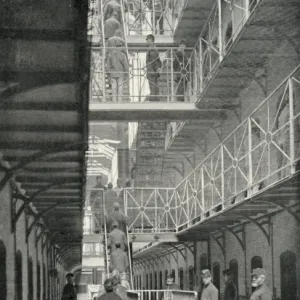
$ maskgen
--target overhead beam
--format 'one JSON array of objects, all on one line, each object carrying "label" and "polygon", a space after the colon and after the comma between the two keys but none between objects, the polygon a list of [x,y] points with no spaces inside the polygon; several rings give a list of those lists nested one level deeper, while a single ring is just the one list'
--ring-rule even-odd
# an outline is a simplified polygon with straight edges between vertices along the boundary
[{"label": "overhead beam", "polygon": [[136,102],[132,103],[90,103],[90,110],[89,119],[91,123],[97,124],[97,122],[110,121],[137,121],[152,122],[155,120],[160,121],[183,120],[197,119],[201,120],[222,119],[226,118],[226,111],[222,109],[198,109],[194,103],[183,103],[155,102],[155,104],[150,102],[145,103]]}]

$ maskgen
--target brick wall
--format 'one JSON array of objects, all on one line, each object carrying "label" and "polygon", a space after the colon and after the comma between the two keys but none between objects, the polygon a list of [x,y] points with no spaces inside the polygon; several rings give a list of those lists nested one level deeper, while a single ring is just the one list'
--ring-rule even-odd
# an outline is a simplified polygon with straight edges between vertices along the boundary
[{"label": "brick wall", "polygon": [[[46,277],[48,277],[48,268],[49,264],[47,250],[46,246],[42,252],[42,238],[36,248],[36,234],[35,229],[33,229],[28,239],[28,243],[26,243],[26,238],[25,213],[22,213],[16,225],[15,233],[12,232],[11,227],[11,212],[12,198],[10,186],[8,183],[0,193],[0,239],[6,247],[6,265],[7,287],[7,299],[10,300],[15,298],[15,253],[19,250],[22,254],[22,277],[23,299],[27,300],[28,290],[28,257],[32,257],[33,267],[33,287],[34,291],[32,300],[38,300],[36,291],[37,285],[37,261],[40,261],[41,272],[41,299],[45,300],[42,296],[46,288],[43,284],[43,266],[46,265]],[[59,268],[64,278],[65,275],[65,271],[59,264]],[[18,210],[23,203],[20,199],[17,204],[17,208]],[[0,173],[0,181],[3,177],[3,173]],[[61,289],[63,283],[61,279]]]},{"label": "brick wall", "polygon": [[[268,277],[267,281],[269,286],[273,291],[273,276],[274,278],[274,287],[278,298],[281,294],[280,287],[281,283],[280,272],[280,255],[287,250],[295,253],[297,258],[297,274],[298,286],[300,286],[300,238],[299,234],[300,226],[286,211],[281,211],[270,217],[273,228],[273,243],[269,245],[267,239],[256,225],[249,223],[245,223],[245,254],[235,236],[229,232],[225,231],[225,259],[219,246],[214,239],[210,239],[211,262],[210,260],[211,269],[214,263],[220,263],[221,279],[221,292],[224,288],[224,281],[222,277],[222,271],[229,266],[231,260],[236,259],[238,263],[239,292],[241,296],[246,296],[246,292],[251,293],[251,259],[255,256],[260,256],[263,261],[263,266],[266,270]],[[162,265],[158,259],[159,268],[135,268],[135,275],[142,275],[145,279],[145,274],[157,272],[167,270],[175,269],[176,273],[176,277],[175,281],[179,284],[178,273],[178,269],[182,267],[184,271],[184,289],[188,289],[188,271],[187,267],[193,264],[194,257],[190,251],[187,251],[187,263],[178,252],[174,254],[178,259],[178,263],[172,258],[170,267],[166,258],[162,258],[164,262]],[[207,242],[197,242],[196,262],[201,270],[200,259],[201,255],[208,252]],[[274,249],[274,258],[272,262],[271,245]],[[274,273],[271,272],[274,267]],[[199,275],[199,271],[195,273]],[[300,291],[298,288],[298,296]]]}]

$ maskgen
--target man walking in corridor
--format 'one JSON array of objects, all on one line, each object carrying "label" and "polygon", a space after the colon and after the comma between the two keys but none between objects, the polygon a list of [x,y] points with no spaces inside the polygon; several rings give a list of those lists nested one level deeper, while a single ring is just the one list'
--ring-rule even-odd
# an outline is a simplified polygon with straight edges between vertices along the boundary
[{"label": "man walking in corridor", "polygon": [[250,298],[250,300],[272,300],[272,294],[271,290],[267,287],[266,282],[266,272],[265,270],[261,268],[256,268],[258,269],[254,269],[251,275],[252,275],[252,285],[255,289],[252,294]]},{"label": "man walking in corridor", "polygon": [[219,294],[219,293],[216,287],[213,285],[212,280],[211,274],[209,270],[207,269],[203,270],[202,270],[201,274],[203,283],[204,284],[200,300],[218,300]]}]

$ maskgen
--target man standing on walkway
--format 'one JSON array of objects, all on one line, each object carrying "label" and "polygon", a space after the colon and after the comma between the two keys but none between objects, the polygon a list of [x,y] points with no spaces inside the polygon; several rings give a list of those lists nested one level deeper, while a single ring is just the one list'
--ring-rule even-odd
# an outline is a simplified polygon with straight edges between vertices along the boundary
[{"label": "man standing on walkway", "polygon": [[110,238],[108,246],[111,248],[111,253],[116,250],[116,244],[120,244],[120,247],[124,252],[127,248],[127,239],[125,233],[118,228],[118,222],[114,221],[112,225],[113,230],[110,233]]},{"label": "man standing on walkway", "polygon": [[76,300],[77,298],[77,294],[75,288],[73,284],[73,280],[74,276],[72,273],[69,273],[66,275],[67,283],[64,287],[62,296],[62,300]]},{"label": "man standing on walkway", "polygon": [[115,222],[119,223],[118,224],[118,228],[126,234],[126,227],[128,222],[127,220],[127,216],[119,210],[120,208],[120,206],[118,202],[115,202],[114,205],[114,211],[108,214],[107,225],[107,227],[109,231],[112,230],[112,224]]},{"label": "man standing on walkway", "polygon": [[110,259],[110,272],[117,271],[119,272],[121,276],[125,276],[123,274],[127,272],[129,267],[129,264],[127,255],[121,248],[121,246],[119,242],[118,241],[115,245],[116,249],[113,251],[112,251]]},{"label": "man standing on walkway", "polygon": [[225,282],[225,288],[224,292],[223,297],[220,298],[223,300],[238,300],[238,295],[236,286],[232,278],[233,275],[231,270],[229,269],[227,269],[223,271],[224,280]]},{"label": "man standing on walkway", "polygon": [[211,274],[209,270],[207,269],[203,270],[202,270],[201,274],[204,286],[203,287],[201,297],[200,299],[203,300],[218,300],[219,294],[219,293],[216,287],[213,285],[212,280]]},{"label": "man standing on walkway", "polygon": [[187,91],[188,83],[190,74],[189,70],[190,72],[189,60],[185,50],[186,48],[186,40],[181,40],[179,43],[179,47],[177,51],[175,52],[173,62],[173,68],[175,84],[175,90],[177,101],[182,101],[182,103],[185,99],[185,95]]},{"label": "man standing on walkway", "polygon": [[162,63],[159,56],[159,53],[154,43],[155,40],[153,35],[149,34],[146,39],[148,43],[148,49],[146,57],[147,78],[149,83],[150,93],[150,98],[149,96],[150,101],[159,101],[158,97],[159,93],[158,79],[159,79],[162,66]]},{"label": "man standing on walkway", "polygon": [[99,300],[122,300],[122,298],[113,291],[114,285],[113,286],[113,281],[110,277],[109,279],[106,279],[104,283],[104,286],[106,293],[102,295],[97,299]]},{"label": "man standing on walkway", "polygon": [[252,294],[250,298],[250,300],[272,300],[272,294],[271,290],[267,287],[266,283],[266,272],[265,270],[261,268],[256,268],[258,269],[254,269],[251,275],[252,275],[252,285],[255,289]]}]

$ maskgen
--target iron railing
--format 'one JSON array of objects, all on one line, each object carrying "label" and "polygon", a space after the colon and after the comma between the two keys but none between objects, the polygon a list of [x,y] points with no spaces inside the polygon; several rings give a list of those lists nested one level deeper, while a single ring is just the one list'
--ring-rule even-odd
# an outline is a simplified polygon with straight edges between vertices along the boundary
[{"label": "iron railing", "polygon": [[[195,102],[197,95],[197,83],[195,66],[196,58],[195,50],[191,48],[186,48],[183,53],[176,48],[158,48],[159,54],[159,58],[146,62],[148,47],[128,48],[129,57],[124,53],[124,59],[128,60],[128,66],[124,69],[116,72],[109,69],[109,60],[113,58],[116,48],[111,48],[105,47],[105,52],[103,47],[98,48],[93,48],[92,55],[92,71],[91,94],[91,102],[131,102],[160,101],[169,102],[178,101]],[[108,57],[105,58],[104,51]],[[121,49],[119,51],[126,51]]]},{"label": "iron railing", "polygon": [[[197,292],[192,291],[176,290],[163,290],[165,289],[159,290],[145,290],[147,289],[140,290],[136,289],[138,290],[128,290],[129,299],[137,299],[136,294],[138,294],[138,300],[190,300],[196,300],[197,298]],[[131,294],[133,294],[133,297],[130,297]]]},{"label": "iron railing", "polygon": [[176,215],[179,205],[174,188],[133,188],[131,189],[125,189],[124,200],[125,212],[128,217],[128,228],[129,232],[134,233],[168,232],[175,231],[179,224]]},{"label": "iron railing", "polygon": [[[150,188],[127,189],[125,195],[125,207],[130,221],[129,228],[138,229],[142,232],[180,231],[185,226],[189,226],[196,222],[202,221],[214,214],[240,202],[248,198],[294,174],[296,170],[296,165],[300,159],[300,65],[254,110],[254,112],[247,118],[217,147],[174,189]],[[162,221],[168,219],[168,224]],[[166,210],[166,204],[170,209]]]},{"label": "iron railing", "polygon": [[145,35],[149,34],[158,35],[173,35],[175,31],[187,0],[150,0],[146,1],[134,0],[128,0],[128,10],[125,15],[126,15],[125,19],[126,33],[128,35]]}]

